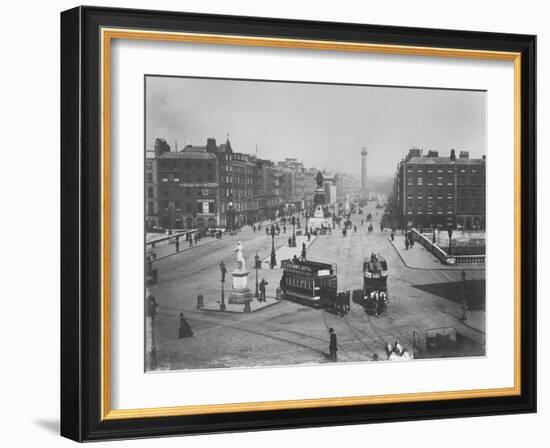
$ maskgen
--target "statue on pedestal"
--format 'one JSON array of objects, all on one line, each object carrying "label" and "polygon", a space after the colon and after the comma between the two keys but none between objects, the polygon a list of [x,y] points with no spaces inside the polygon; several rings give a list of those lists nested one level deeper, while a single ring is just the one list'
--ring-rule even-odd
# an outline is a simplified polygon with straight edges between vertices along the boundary
[{"label": "statue on pedestal", "polygon": [[242,243],[239,241],[234,251],[236,255],[237,268],[231,272],[232,278],[232,291],[229,299],[229,303],[234,304],[245,304],[252,299],[252,295],[247,285],[247,280],[249,273],[246,269]]},{"label": "statue on pedestal", "polygon": [[238,270],[242,271],[246,270],[245,265],[245,260],[243,254],[243,246],[241,242],[242,241],[239,241],[235,250],[236,255],[236,259],[238,266]]},{"label": "statue on pedestal", "polygon": [[324,179],[322,174],[321,171],[319,171],[316,177],[317,187],[319,187],[323,188],[323,183]]}]

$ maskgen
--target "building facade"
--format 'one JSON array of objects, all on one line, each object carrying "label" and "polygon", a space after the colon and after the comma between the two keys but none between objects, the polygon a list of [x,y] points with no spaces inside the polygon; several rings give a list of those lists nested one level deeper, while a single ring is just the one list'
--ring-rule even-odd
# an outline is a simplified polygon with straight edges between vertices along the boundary
[{"label": "building facade", "polygon": [[158,194],[158,211],[159,225],[168,229],[195,229],[203,230],[209,227],[215,227],[219,224],[218,173],[217,160],[215,156],[204,151],[184,151],[178,152],[166,152],[156,155]]},{"label": "building facade", "polygon": [[400,225],[404,227],[427,227],[477,229],[485,229],[485,157],[478,159],[470,159],[468,152],[462,151],[458,159],[453,149],[448,157],[440,157],[438,151],[428,151],[425,156],[420,148],[412,148],[405,159],[401,162],[398,169],[397,190]]},{"label": "building facade", "polygon": [[[172,151],[164,139],[156,139],[154,150],[146,152],[145,182],[146,196],[146,224],[148,229],[158,226],[168,229],[196,229],[203,231],[209,228],[251,225],[256,222],[275,218],[288,211],[313,210],[318,169],[304,167],[303,163],[294,158],[275,163],[271,160],[259,159],[255,156],[234,151],[229,140],[219,145],[214,138],[208,138],[205,145],[187,145],[180,151]],[[351,193],[359,188],[349,176],[325,172],[324,189],[328,204],[334,204],[339,200],[341,191]]]}]

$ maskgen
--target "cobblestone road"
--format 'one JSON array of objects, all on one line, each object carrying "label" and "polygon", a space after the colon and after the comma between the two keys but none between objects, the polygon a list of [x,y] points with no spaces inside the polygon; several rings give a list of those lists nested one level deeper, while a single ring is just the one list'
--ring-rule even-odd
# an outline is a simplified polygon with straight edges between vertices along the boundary
[{"label": "cobblestone road", "polygon": [[[336,263],[338,267],[338,290],[355,289],[362,287],[362,260],[373,252],[379,253],[387,259],[389,267],[388,287],[390,295],[388,315],[378,317],[368,316],[360,306],[353,304],[346,318],[286,301],[250,314],[239,314],[201,311],[196,309],[197,294],[203,294],[205,302],[219,301],[221,289],[219,264],[222,259],[230,272],[235,266],[234,248],[239,240],[243,243],[247,267],[250,271],[249,286],[253,291],[255,281],[254,256],[257,252],[263,261],[271,252],[271,236],[247,229],[234,236],[227,237],[157,261],[158,284],[150,287],[159,304],[155,331],[160,369],[185,369],[328,363],[328,327],[334,327],[340,344],[339,361],[370,361],[375,353],[381,359],[385,359],[385,344],[397,340],[412,352],[413,333],[422,338],[428,328],[453,327],[470,342],[464,350],[464,355],[479,355],[484,353],[485,335],[485,311],[468,311],[468,319],[464,324],[460,319],[462,312],[460,304],[446,297],[453,285],[460,280],[460,270],[418,270],[407,267],[389,240],[389,231],[381,232],[378,223],[381,213],[376,214],[372,204],[364,213],[351,216],[358,232],[348,231],[348,237],[343,237],[338,227],[332,234],[319,236],[308,249],[308,259]],[[263,267],[259,272],[259,281],[263,278],[268,282],[267,295],[274,297],[282,271]],[[179,312],[184,313],[195,334],[192,338],[178,339]],[[470,280],[484,280],[485,270],[467,270]],[[360,224],[369,210],[373,216],[374,232],[367,232],[368,223]],[[440,285],[445,294],[428,292],[416,285]],[[276,248],[284,247],[289,236],[288,232],[275,238]],[[229,291],[231,276],[224,285]]]}]

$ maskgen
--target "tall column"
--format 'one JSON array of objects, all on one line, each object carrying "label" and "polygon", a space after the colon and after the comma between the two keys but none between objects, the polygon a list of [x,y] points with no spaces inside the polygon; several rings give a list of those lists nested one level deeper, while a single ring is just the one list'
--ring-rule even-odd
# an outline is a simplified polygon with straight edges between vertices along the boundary
[{"label": "tall column", "polygon": [[367,150],[364,146],[361,151],[362,168],[361,185],[361,195],[364,200],[368,197],[367,180],[367,154],[368,154]]}]

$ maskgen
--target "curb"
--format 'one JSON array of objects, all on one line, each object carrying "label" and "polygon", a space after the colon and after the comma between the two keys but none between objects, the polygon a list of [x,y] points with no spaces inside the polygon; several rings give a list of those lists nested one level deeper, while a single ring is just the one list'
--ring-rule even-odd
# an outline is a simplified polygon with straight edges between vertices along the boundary
[{"label": "curb", "polygon": [[[414,270],[437,271],[457,271],[461,268],[422,268],[410,266],[404,259],[400,252],[395,245],[393,241],[391,241],[391,237],[386,237],[398,255],[404,265],[408,268]],[[467,267],[463,267],[462,270],[467,271],[485,271],[487,267],[479,268]]]},{"label": "curb", "polygon": [[221,313],[242,314],[250,314],[264,310],[270,308],[275,305],[281,302],[281,300],[275,300],[273,303],[267,304],[261,308],[257,309],[251,309],[251,311],[247,313],[243,311],[235,311],[226,309],[222,311],[223,310],[215,309],[207,309],[201,308],[200,311],[203,312]]}]

